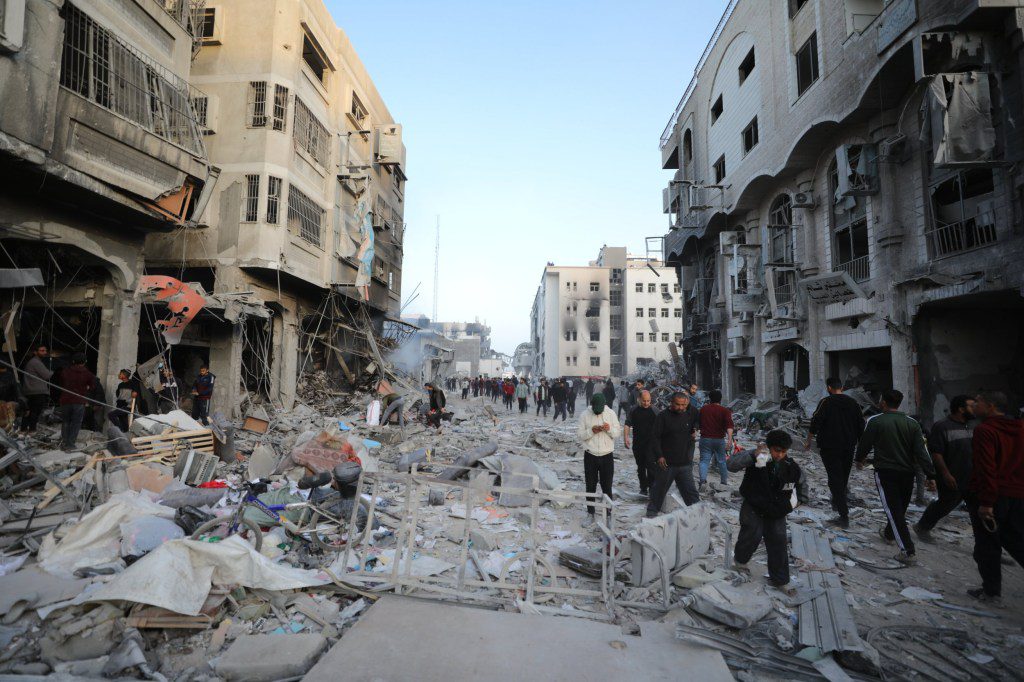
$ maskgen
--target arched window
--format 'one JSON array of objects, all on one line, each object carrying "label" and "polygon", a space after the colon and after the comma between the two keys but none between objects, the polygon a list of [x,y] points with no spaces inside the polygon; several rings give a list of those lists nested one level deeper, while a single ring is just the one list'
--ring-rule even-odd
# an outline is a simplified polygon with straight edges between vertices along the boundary
[{"label": "arched window", "polygon": [[868,229],[866,211],[866,199],[862,196],[853,196],[843,193],[840,186],[836,160],[832,159],[828,173],[831,202],[832,234],[832,270],[849,272],[855,281],[862,282],[870,278]]}]

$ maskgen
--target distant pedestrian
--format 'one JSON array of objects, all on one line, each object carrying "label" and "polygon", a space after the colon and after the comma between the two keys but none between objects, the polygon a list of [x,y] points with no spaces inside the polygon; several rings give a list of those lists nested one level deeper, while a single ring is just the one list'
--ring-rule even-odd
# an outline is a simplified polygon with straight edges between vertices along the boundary
[{"label": "distant pedestrian", "polygon": [[22,385],[27,405],[26,413],[22,421],[21,430],[28,433],[34,432],[37,427],[38,419],[49,403],[50,387],[49,383],[52,379],[53,373],[47,364],[48,350],[47,346],[38,346],[33,355],[25,364],[22,371]]},{"label": "distant pedestrian", "polygon": [[595,384],[592,378],[588,378],[584,386],[584,392],[585,398],[589,406],[595,390]]},{"label": "distant pedestrian", "polygon": [[62,448],[66,451],[74,450],[77,446],[77,439],[85,413],[88,402],[87,397],[92,391],[96,378],[85,366],[85,355],[80,353],[75,353],[72,357],[71,365],[63,369],[60,379],[60,386],[62,390],[59,400],[62,416]]},{"label": "distant pedestrian", "polygon": [[764,443],[755,448],[738,452],[730,459],[729,470],[735,472],[744,471],[740,491],[743,501],[740,511],[740,530],[735,544],[734,559],[744,569],[763,540],[766,548],[769,580],[776,587],[789,588],[790,579],[787,540],[786,517],[798,505],[795,488],[801,473],[800,467],[787,456],[793,439],[785,431],[773,430],[768,433]]},{"label": "distant pedestrian", "polygon": [[819,402],[812,417],[806,447],[810,449],[811,437],[815,436],[822,461],[826,471],[833,509],[837,512],[837,517],[830,520],[830,524],[845,528],[849,528],[848,483],[857,444],[864,430],[863,414],[859,404],[852,398],[842,393],[842,382],[837,378],[831,377],[826,380],[828,395]]},{"label": "distant pedestrian", "polygon": [[700,437],[699,442],[700,454],[699,475],[701,492],[706,485],[710,464],[717,460],[721,484],[726,485],[728,481],[727,458],[733,447],[734,424],[731,410],[721,405],[722,391],[714,389],[708,394],[708,403],[699,408],[700,418]]},{"label": "distant pedestrian", "polygon": [[526,381],[522,381],[515,387],[515,396],[517,400],[520,414],[525,414],[528,410],[528,401],[530,394],[530,387]]},{"label": "distant pedestrian", "polygon": [[[652,402],[650,393],[646,391],[641,391],[638,400],[638,405],[629,412],[623,430],[625,447],[632,450],[636,462],[640,494],[645,496],[649,494],[650,482],[655,476],[651,445],[654,431],[654,423],[658,413],[651,406]],[[630,441],[632,436],[632,448]]]},{"label": "distant pedestrian", "polygon": [[511,380],[505,379],[502,384],[503,400],[506,409],[510,412],[513,408],[515,391],[516,387]]},{"label": "distant pedestrian", "polygon": [[[613,499],[614,456],[614,442],[621,430],[615,412],[606,406],[603,394],[599,393],[592,398],[590,408],[582,413],[578,423],[577,435],[584,449],[584,465],[585,489],[588,494],[595,493],[599,482],[603,496]],[[594,518],[595,510],[594,505],[588,505],[587,510],[590,517]]]},{"label": "distant pedestrian", "polygon": [[568,394],[564,380],[560,378],[556,380],[551,389],[551,398],[554,404],[554,408],[553,421],[557,421],[559,414],[561,414],[563,423],[567,418],[567,408],[566,404],[568,399]]},{"label": "distant pedestrian", "polygon": [[127,433],[132,420],[129,415],[140,415],[140,401],[142,388],[141,383],[137,377],[133,376],[133,371],[129,369],[121,369],[118,375],[119,382],[115,390],[115,410],[109,419],[122,431]]},{"label": "distant pedestrian", "polygon": [[540,415],[541,410],[543,410],[545,418],[547,416],[549,404],[550,404],[550,389],[546,379],[542,378],[535,392],[536,412],[536,416]]},{"label": "distant pedestrian", "polygon": [[982,421],[974,429],[972,442],[973,466],[969,486],[968,504],[975,540],[973,555],[982,579],[982,588],[967,590],[969,595],[983,602],[999,602],[1001,595],[1001,556],[1004,549],[1020,566],[1024,566],[1024,422],[1008,416],[1009,406],[1006,395],[1001,392],[984,392],[977,396],[974,411]]},{"label": "distant pedestrian", "polygon": [[578,394],[581,382],[577,379],[576,380],[570,379],[567,383],[568,392],[567,409],[570,417],[575,417],[575,405],[578,398]]},{"label": "distant pedestrian", "polygon": [[446,419],[446,396],[443,390],[433,382],[428,382],[424,386],[428,393],[429,397],[428,410],[426,418],[427,425],[440,430],[442,421]]},{"label": "distant pedestrian", "polygon": [[631,408],[630,399],[630,393],[624,380],[620,380],[619,384],[616,388],[616,396],[618,403],[617,416],[621,416],[622,412],[624,411],[628,414]]},{"label": "distant pedestrian", "polygon": [[688,394],[678,392],[671,395],[670,408],[658,414],[654,422],[651,444],[651,455],[656,466],[652,467],[655,477],[650,483],[650,496],[646,516],[651,519],[660,513],[669,490],[674,481],[687,507],[699,501],[699,495],[694,482],[692,468],[696,431],[699,423],[699,412],[691,405]]},{"label": "distant pedestrian", "polygon": [[[880,531],[882,538],[888,542],[895,541],[900,548],[895,560],[908,565],[916,562],[916,548],[906,523],[906,512],[913,494],[915,479],[915,462],[923,469],[930,479],[934,479],[934,470],[920,425],[910,417],[898,409],[903,400],[903,394],[894,388],[882,392],[881,405],[883,413],[870,418],[859,441],[856,456],[857,467],[862,469],[869,451],[874,451],[875,482],[888,522]],[[930,487],[934,488],[934,481],[930,480]]]},{"label": "distant pedestrian", "polygon": [[602,391],[605,397],[607,406],[611,409],[614,409],[614,405],[617,397],[616,387],[611,378],[609,376],[604,385]]},{"label": "distant pedestrian", "polygon": [[966,496],[971,477],[972,463],[972,443],[974,427],[974,412],[975,400],[966,395],[957,395],[950,403],[949,417],[933,424],[927,444],[936,470],[936,483],[938,498],[927,507],[914,529],[920,539],[927,541],[931,539],[930,532],[939,521],[959,506]]},{"label": "distant pedestrian", "polygon": [[166,413],[178,409],[179,393],[179,389],[177,379],[172,370],[168,367],[161,369],[161,387],[158,393],[159,409],[160,413]]},{"label": "distant pedestrian", "polygon": [[209,412],[216,378],[214,374],[210,372],[208,366],[204,365],[199,368],[199,375],[193,384],[192,393],[193,398],[192,417],[204,425],[208,425],[209,421]]},{"label": "distant pedestrian", "polygon": [[464,400],[468,399],[470,387],[470,381],[468,377],[463,377],[460,382],[461,387],[462,399]]}]

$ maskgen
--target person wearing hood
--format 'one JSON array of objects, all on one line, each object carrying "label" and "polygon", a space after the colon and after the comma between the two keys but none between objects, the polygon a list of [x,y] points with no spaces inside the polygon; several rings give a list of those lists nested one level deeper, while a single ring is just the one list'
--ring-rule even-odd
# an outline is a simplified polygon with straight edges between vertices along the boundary
[{"label": "person wearing hood", "polygon": [[616,398],[616,388],[610,377],[609,377],[603,387],[602,392],[606,400],[606,404],[609,408],[614,409]]},{"label": "person wearing hood", "polygon": [[972,442],[972,467],[967,500],[975,539],[973,554],[982,582],[982,587],[968,590],[969,595],[983,602],[999,603],[1001,595],[1001,558],[1003,549],[1020,565],[1024,567],[1024,422],[1005,415],[1009,406],[1006,394],[996,391],[980,393],[975,399],[974,414],[983,421],[974,428]]},{"label": "person wearing hood", "polygon": [[[581,414],[578,424],[577,435],[584,450],[584,468],[586,493],[594,493],[599,482],[603,494],[612,499],[612,482],[614,471],[613,453],[615,440],[620,435],[620,426],[614,411],[607,406],[603,393],[596,393],[591,400],[591,407]],[[594,505],[588,505],[587,510],[592,519],[595,513]]]}]

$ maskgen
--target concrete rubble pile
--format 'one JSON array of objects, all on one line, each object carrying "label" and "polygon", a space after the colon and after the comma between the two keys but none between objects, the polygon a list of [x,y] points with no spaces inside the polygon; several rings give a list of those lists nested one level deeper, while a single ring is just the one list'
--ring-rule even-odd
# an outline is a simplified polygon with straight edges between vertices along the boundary
[{"label": "concrete rubble pile", "polygon": [[[763,547],[750,562],[751,572],[737,571],[730,560],[740,503],[737,480],[711,485],[700,504],[687,508],[671,494],[660,516],[646,520],[631,453],[616,449],[616,500],[599,502],[596,523],[585,512],[583,468],[573,420],[554,422],[530,413],[505,412],[484,399],[448,399],[454,418],[437,429],[425,426],[412,388],[401,389],[410,418],[406,425],[370,426],[365,420],[372,393],[330,395],[321,385],[312,401],[285,412],[253,406],[246,418],[234,422],[215,415],[208,436],[183,413],[136,418],[129,434],[83,432],[81,452],[55,450],[58,432],[48,423],[32,439],[4,439],[0,576],[0,673],[187,680],[269,680],[299,677],[330,658],[342,672],[363,619],[380,610],[381,628],[392,627],[381,609],[391,593],[472,605],[494,613],[559,621],[559,627],[611,628],[636,649],[649,636],[681,657],[701,654],[728,679],[884,679],[1015,678],[1023,663],[1021,576],[1008,572],[1006,609],[977,609],[960,595],[973,570],[970,529],[963,511],[956,512],[933,532],[938,544],[921,546],[918,566],[896,569],[876,531],[884,520],[868,477],[855,474],[850,491],[856,510],[849,530],[826,529],[830,500],[818,455],[792,451],[808,474],[810,499],[789,517],[796,591],[784,592],[767,585]],[[196,533],[202,523],[235,510],[243,483],[262,480],[268,485],[254,490],[266,505],[284,505],[285,524],[250,507],[244,517],[263,529],[261,547],[245,534]],[[318,472],[331,476],[355,462],[360,473],[345,499],[346,486],[300,489],[299,482]],[[309,499],[344,521],[303,535],[301,506]],[[354,642],[375,632],[369,623]],[[452,608],[428,601],[424,609]]]}]

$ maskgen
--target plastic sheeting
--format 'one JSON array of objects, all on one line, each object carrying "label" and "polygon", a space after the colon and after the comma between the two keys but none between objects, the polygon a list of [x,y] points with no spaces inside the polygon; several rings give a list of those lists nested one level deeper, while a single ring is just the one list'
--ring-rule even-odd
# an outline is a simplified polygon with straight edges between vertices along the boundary
[{"label": "plastic sheeting", "polygon": [[121,557],[121,525],[143,516],[156,516],[173,520],[175,510],[152,501],[145,495],[130,490],[112,496],[106,503],[95,508],[67,531],[58,543],[53,532],[44,538],[38,553],[38,563],[47,573],[71,579],[76,569],[115,561]]},{"label": "plastic sheeting", "polygon": [[157,606],[185,615],[198,615],[213,585],[234,585],[272,590],[285,590],[322,585],[331,582],[323,573],[277,564],[257,552],[243,539],[236,535],[217,543],[211,543],[184,539],[167,542],[138,561],[108,583],[91,594],[88,601],[126,601]]}]

